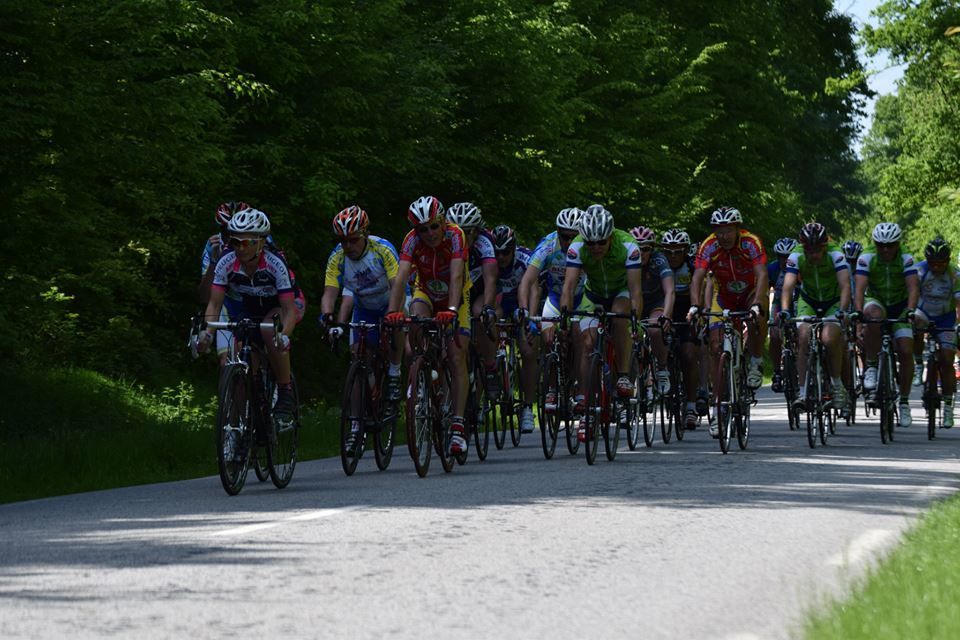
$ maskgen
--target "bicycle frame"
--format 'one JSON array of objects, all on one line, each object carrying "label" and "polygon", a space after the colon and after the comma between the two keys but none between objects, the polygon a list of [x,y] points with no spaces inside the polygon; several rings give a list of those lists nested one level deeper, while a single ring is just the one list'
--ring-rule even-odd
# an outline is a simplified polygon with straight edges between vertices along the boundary
[{"label": "bicycle frame", "polygon": [[731,311],[726,309],[719,313],[708,311],[700,313],[705,318],[717,318],[721,321],[723,334],[721,350],[718,365],[714,395],[720,447],[724,454],[728,453],[732,434],[732,426],[736,428],[738,443],[741,449],[746,449],[749,436],[750,406],[756,403],[753,393],[746,384],[746,370],[743,352],[744,342],[743,333],[745,328],[739,321],[754,319],[754,314],[750,312]]}]

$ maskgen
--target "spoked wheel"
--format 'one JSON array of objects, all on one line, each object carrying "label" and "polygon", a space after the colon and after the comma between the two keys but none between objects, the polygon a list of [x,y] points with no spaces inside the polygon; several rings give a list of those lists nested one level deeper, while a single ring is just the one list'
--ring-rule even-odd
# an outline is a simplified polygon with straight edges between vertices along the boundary
[{"label": "spoked wheel", "polygon": [[294,407],[292,420],[286,421],[269,420],[273,427],[268,449],[268,456],[270,476],[276,488],[285,488],[292,479],[297,461],[297,452],[299,439],[300,421],[299,395],[295,378],[291,374],[291,381],[294,398]]},{"label": "spoked wheel", "polygon": [[440,418],[436,414],[431,397],[431,374],[422,355],[414,359],[409,374],[410,393],[406,405],[406,423],[408,449],[419,477],[425,477],[429,470],[432,452],[432,442],[434,422]]},{"label": "spoked wheel", "polygon": [[560,418],[564,425],[564,431],[568,454],[575,455],[579,452],[580,443],[578,436],[579,417],[576,415],[574,410],[568,408],[568,399],[569,395],[558,397],[558,408],[562,408],[562,412]]},{"label": "spoked wheel", "polygon": [[461,458],[461,464],[466,463],[466,452],[455,456],[450,452],[451,426],[450,419],[453,414],[451,377],[449,371],[445,368],[440,372],[441,378],[438,401],[439,411],[438,419],[434,421],[434,447],[443,469],[446,473],[451,473],[456,458]]},{"label": "spoked wheel", "polygon": [[821,416],[820,412],[810,404],[810,399],[808,399],[806,409],[806,428],[808,445],[811,449],[816,448],[819,433],[822,429]]},{"label": "spoked wheel", "polygon": [[881,357],[878,363],[878,370],[877,401],[879,407],[881,438],[882,443],[886,444],[893,441],[893,426],[896,421],[896,413],[895,400],[893,397],[893,385],[889,384],[887,379],[890,375],[887,370],[889,365],[885,358]]},{"label": "spoked wheel", "polygon": [[515,428],[514,424],[517,419],[512,402],[508,400],[500,400],[494,405],[496,409],[496,421],[494,424],[494,441],[497,449],[502,449],[506,444],[508,432]]},{"label": "spoked wheel", "polygon": [[[541,368],[541,375],[538,387],[539,424],[541,432],[541,438],[542,448],[545,459],[552,459],[556,448],[560,423],[560,380],[558,363],[552,357],[548,357],[543,360]],[[548,388],[554,388],[556,402],[554,408],[548,411],[546,407],[546,397]]]},{"label": "spoked wheel", "polygon": [[517,348],[515,344],[511,344],[509,351],[509,360],[511,364],[509,368],[509,382],[508,386],[510,397],[512,397],[513,419],[510,425],[510,432],[512,445],[516,448],[519,444],[522,434],[519,422],[519,418],[523,405],[522,394],[520,389],[519,374],[519,364],[517,356]]},{"label": "spoked wheel", "polygon": [[834,413],[831,407],[827,406],[821,411],[823,427],[819,435],[821,444],[825,446],[827,443],[829,436],[835,434],[835,418]]},{"label": "spoked wheel", "polygon": [[664,444],[669,444],[672,438],[674,427],[675,418],[674,409],[674,399],[672,395],[661,396],[661,405],[663,409],[662,418],[660,425],[661,438]]},{"label": "spoked wheel", "polygon": [[737,416],[736,426],[738,446],[742,450],[746,450],[749,442],[750,424],[750,409],[751,405],[749,399],[740,399],[740,411]]},{"label": "spoked wheel", "polygon": [[722,353],[719,361],[718,386],[715,395],[715,418],[717,422],[719,443],[722,453],[727,454],[729,450],[732,436],[732,405],[734,400],[730,396],[733,390],[734,381],[728,353]]},{"label": "spoked wheel", "polygon": [[375,459],[378,469],[382,471],[386,470],[391,462],[396,440],[396,434],[398,418],[398,405],[384,400],[383,405],[384,412],[380,413],[381,424],[374,440],[374,447]]},{"label": "spoked wheel", "polygon": [[219,474],[223,488],[230,495],[235,495],[240,492],[244,484],[248,470],[249,451],[252,437],[252,415],[248,379],[244,370],[240,365],[226,366],[223,372],[220,388],[217,424],[217,445]]},{"label": "spoked wheel", "polygon": [[626,439],[629,450],[634,451],[639,446],[641,431],[644,427],[646,422],[645,395],[645,390],[641,382],[640,373],[641,369],[639,357],[631,357],[630,377],[634,387],[634,396],[628,399],[628,419],[626,427]]},{"label": "spoked wheel", "polygon": [[492,428],[493,415],[482,384],[484,371],[478,359],[474,368],[474,381],[469,398],[467,408],[467,420],[471,421],[473,425],[474,446],[478,459],[482,461],[486,459],[489,447],[490,432]]},{"label": "spoked wheel", "polygon": [[[366,374],[360,362],[354,362],[348,372],[341,402],[340,429],[340,456],[343,470],[347,476],[353,475],[360,459],[363,455],[366,441],[363,425],[367,418],[366,411],[367,393]],[[359,425],[359,431],[354,434],[353,429],[354,424]]]},{"label": "spoked wheel", "polygon": [[675,433],[678,441],[682,441],[684,437],[686,425],[685,420],[685,403],[686,395],[685,386],[682,381],[682,375],[671,370],[671,388],[673,401],[672,406]]},{"label": "spoked wheel", "polygon": [[806,412],[806,426],[808,445],[812,448],[816,448],[818,440],[824,428],[822,406],[822,390],[820,386],[817,366],[811,356],[807,371],[807,395],[805,408]]},{"label": "spoked wheel", "polygon": [[585,399],[585,414],[586,428],[585,453],[587,462],[590,466],[595,463],[600,440],[600,432],[606,428],[602,423],[604,411],[604,388],[603,365],[598,355],[592,355],[587,376],[587,391]]},{"label": "spoked wheel", "polygon": [[655,382],[648,387],[646,385],[650,376],[650,368],[644,367],[641,374],[641,378],[643,385],[643,402],[645,409],[645,419],[643,422],[643,434],[645,445],[649,448],[653,446],[657,429],[657,423],[660,418],[659,408],[660,402],[660,397]]},{"label": "spoked wheel", "polygon": [[263,482],[269,479],[269,467],[267,446],[258,444],[254,444],[251,454],[251,458],[253,463],[253,467],[258,481]]},{"label": "spoked wheel", "polygon": [[935,355],[931,355],[928,362],[926,376],[923,388],[924,388],[923,400],[927,418],[927,435],[929,440],[936,439],[937,421],[937,415],[940,408],[940,397],[937,392],[938,386],[938,373],[937,368],[939,365],[938,359]]},{"label": "spoked wheel", "polygon": [[603,430],[605,453],[608,461],[614,461],[619,447],[620,435],[621,429],[629,419],[628,410],[628,401],[624,399],[615,399],[607,402],[608,410],[606,413],[606,418],[603,422]]}]

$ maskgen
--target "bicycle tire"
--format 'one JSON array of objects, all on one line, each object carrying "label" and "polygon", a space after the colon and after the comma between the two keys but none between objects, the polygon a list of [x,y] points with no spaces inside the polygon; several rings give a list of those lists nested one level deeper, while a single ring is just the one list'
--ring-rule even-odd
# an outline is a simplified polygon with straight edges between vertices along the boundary
[{"label": "bicycle tire", "polygon": [[259,482],[265,482],[270,478],[269,473],[269,467],[267,447],[255,443],[252,448],[251,457],[255,474]]},{"label": "bicycle tire", "polygon": [[719,445],[722,453],[727,454],[730,449],[733,406],[736,399],[731,397],[733,390],[734,382],[729,353],[721,353],[718,365],[718,388],[715,394],[715,413],[717,424]]},{"label": "bicycle tire", "polygon": [[243,488],[248,469],[249,451],[243,451],[252,434],[251,423],[251,400],[249,390],[249,380],[243,365],[227,365],[223,370],[220,387],[216,437],[219,476],[223,487],[227,494],[233,496],[238,494]]},{"label": "bicycle tire", "polygon": [[886,359],[882,353],[877,365],[878,373],[877,402],[879,406],[881,442],[886,445],[892,432],[892,428],[888,430],[888,423],[892,419],[891,414],[892,403],[887,396],[889,393],[886,382],[887,375],[886,370],[888,366]]},{"label": "bicycle tire", "polygon": [[639,445],[642,426],[641,420],[646,421],[645,407],[642,401],[645,391],[641,383],[640,370],[640,358],[636,355],[631,355],[630,377],[634,385],[634,396],[628,400],[628,419],[626,431],[627,446],[630,451],[635,451]]},{"label": "bicycle tire", "polygon": [[737,441],[740,450],[744,450],[748,449],[750,429],[750,405],[748,401],[741,401],[741,410],[737,417],[736,427],[737,433]]},{"label": "bicycle tire", "polygon": [[674,431],[678,442],[683,441],[686,429],[685,414],[685,404],[686,394],[684,377],[681,368],[675,365],[671,369],[671,388],[673,392]]},{"label": "bicycle tire", "polygon": [[300,426],[300,413],[298,389],[295,377],[291,373],[291,382],[294,398],[293,418],[289,424],[280,423],[270,417],[266,417],[271,427],[271,433],[269,441],[268,454],[270,477],[275,487],[279,489],[285,488],[291,481],[296,467]]},{"label": "bicycle tire", "polygon": [[937,368],[939,364],[936,357],[929,357],[927,365],[927,373],[923,385],[923,399],[927,420],[927,434],[928,440],[934,440],[936,437],[937,423],[937,414],[940,407],[940,398],[937,392],[938,381]]},{"label": "bicycle tire", "polygon": [[[366,413],[366,374],[362,362],[354,361],[349,368],[344,386],[340,409],[340,457],[343,470],[347,476],[353,475],[363,454],[365,446],[365,435],[363,426],[368,417]],[[347,447],[347,443],[352,434],[352,421],[360,422],[361,427],[352,447]],[[355,405],[358,409],[359,414],[353,415]]]},{"label": "bicycle tire", "polygon": [[[627,410],[627,401],[615,398],[610,404],[610,410],[603,429],[605,454],[608,461],[613,461],[616,457],[619,447],[622,425],[620,418],[620,414],[621,410]],[[630,417],[627,413],[627,421]]]},{"label": "bicycle tire", "polygon": [[492,419],[490,404],[486,397],[482,382],[484,373],[483,367],[478,356],[475,359],[473,389],[471,395],[470,409],[467,411],[473,413],[469,419],[474,422],[473,436],[476,454],[479,461],[484,461],[487,457],[489,450],[489,444]]},{"label": "bicycle tire", "polygon": [[409,380],[410,390],[406,404],[406,425],[408,450],[418,476],[422,478],[428,474],[432,455],[433,422],[437,419],[430,396],[431,374],[422,355],[415,357],[409,371]]},{"label": "bicycle tire", "polygon": [[450,419],[453,413],[452,406],[452,398],[453,392],[450,371],[444,367],[438,374],[440,381],[439,387],[435,385],[431,398],[435,405],[436,419],[433,426],[433,440],[435,451],[445,473],[450,473],[458,457],[466,463],[466,453],[454,455],[450,451],[451,432],[450,428],[451,424]]},{"label": "bicycle tire", "polygon": [[819,436],[823,429],[822,412],[822,390],[820,384],[819,365],[816,354],[808,354],[808,358],[806,382],[807,393],[805,409],[806,413],[806,429],[808,445],[812,449],[816,448]]},{"label": "bicycle tire", "polygon": [[519,446],[522,434],[519,417],[523,407],[523,396],[520,386],[520,377],[519,360],[517,357],[517,348],[515,342],[512,342],[508,351],[511,364],[509,371],[509,388],[512,399],[512,412],[513,418],[510,425],[511,444],[515,447]]},{"label": "bicycle tire", "polygon": [[[645,357],[640,376],[642,383],[640,387],[643,399],[643,402],[646,418],[643,423],[643,435],[646,448],[652,448],[654,444],[657,431],[658,390],[654,381],[647,387],[647,383],[652,376],[652,369],[648,360]],[[648,351],[647,358],[651,357]]]},{"label": "bicycle tire", "polygon": [[399,408],[397,403],[389,400],[385,391],[386,367],[381,363],[378,367],[377,372],[376,387],[379,391],[379,402],[374,413],[379,424],[373,439],[374,456],[378,470],[384,471],[389,467],[395,447]]},{"label": "bicycle tire", "polygon": [[[549,460],[553,458],[556,448],[559,433],[560,411],[560,390],[559,367],[554,357],[547,355],[543,360],[540,369],[540,378],[538,386],[538,413],[541,436],[542,449],[545,459]],[[557,400],[555,408],[549,412],[545,409],[547,390],[553,386]]]},{"label": "bicycle tire", "polygon": [[585,455],[588,465],[594,465],[599,447],[603,409],[603,386],[605,382],[603,374],[603,364],[599,355],[593,354],[591,358],[588,370],[585,403],[586,434],[585,443]]},{"label": "bicycle tire", "polygon": [[784,394],[787,405],[788,413],[788,426],[791,431],[800,430],[800,412],[795,406],[795,401],[797,398],[799,390],[799,384],[797,378],[796,363],[791,351],[783,353],[783,361],[782,372],[784,384]]}]

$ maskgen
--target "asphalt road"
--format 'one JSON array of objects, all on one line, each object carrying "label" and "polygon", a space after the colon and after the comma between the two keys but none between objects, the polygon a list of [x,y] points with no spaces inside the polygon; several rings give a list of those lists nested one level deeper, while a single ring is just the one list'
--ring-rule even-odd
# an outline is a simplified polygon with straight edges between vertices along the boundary
[{"label": "asphalt road", "polygon": [[766,393],[755,410],[750,448],[724,456],[702,428],[683,441],[630,453],[624,445],[615,463],[601,458],[593,468],[559,446],[556,460],[544,461],[537,433],[525,436],[518,449],[492,451],[486,463],[471,462],[446,476],[437,464],[426,479],[417,478],[404,449],[387,472],[377,472],[371,455],[349,479],[334,459],[300,464],[290,487],[280,492],[250,476],[242,495],[228,499],[216,477],[69,496],[0,506],[0,637],[251,637],[422,638],[426,637],[509,638],[774,638],[795,636],[805,612],[846,589],[931,501],[954,492],[958,485],[960,428],[928,442],[922,424],[898,431],[895,444],[882,446],[875,420],[841,430],[828,447],[809,450],[804,433],[788,431],[780,398]]}]

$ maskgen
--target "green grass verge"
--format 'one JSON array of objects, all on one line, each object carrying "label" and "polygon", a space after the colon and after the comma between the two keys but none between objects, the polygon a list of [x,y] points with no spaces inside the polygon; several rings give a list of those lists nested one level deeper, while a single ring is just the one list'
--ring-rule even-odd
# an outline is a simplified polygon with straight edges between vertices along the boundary
[{"label": "green grass verge", "polygon": [[[5,410],[0,414],[0,503],[138,484],[200,477],[217,473],[213,426],[216,407],[214,396],[198,399],[189,383],[155,393],[136,385],[113,380],[92,371],[76,369],[61,369],[44,372],[0,372],[0,401]],[[338,446],[337,411],[318,403],[304,407],[300,449],[300,460],[336,455]]]},{"label": "green grass verge", "polygon": [[843,638],[850,639],[960,638],[960,505],[960,495],[937,504],[923,516],[917,525],[907,533],[899,546],[861,581],[856,584],[851,595],[845,601],[828,604],[824,613],[812,615],[804,628],[807,640]]}]

